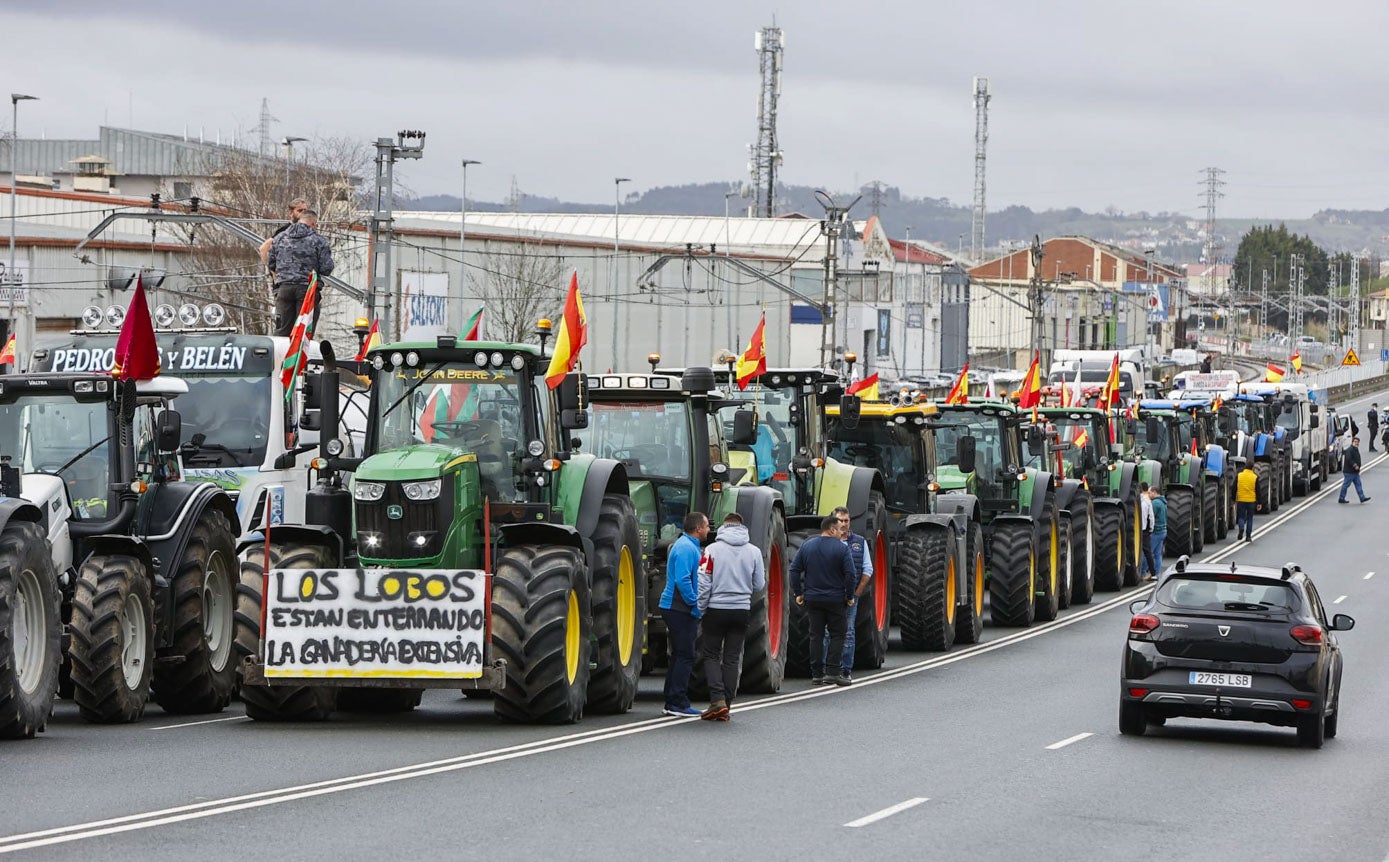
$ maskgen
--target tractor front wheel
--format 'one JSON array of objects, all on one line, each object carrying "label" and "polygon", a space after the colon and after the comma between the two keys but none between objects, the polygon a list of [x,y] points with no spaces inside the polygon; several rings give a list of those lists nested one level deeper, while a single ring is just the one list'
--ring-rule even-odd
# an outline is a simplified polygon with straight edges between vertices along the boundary
[{"label": "tractor front wheel", "polygon": [[58,686],[61,630],[57,582],[43,529],[37,524],[25,521],[10,521],[0,535],[0,738],[31,738],[45,727]]}]

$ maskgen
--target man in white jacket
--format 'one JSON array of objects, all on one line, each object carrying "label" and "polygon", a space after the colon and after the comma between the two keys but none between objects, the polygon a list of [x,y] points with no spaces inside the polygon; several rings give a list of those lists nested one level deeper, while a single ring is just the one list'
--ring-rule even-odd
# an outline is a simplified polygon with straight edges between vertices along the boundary
[{"label": "man in white jacket", "polygon": [[698,603],[701,614],[701,635],[702,651],[710,693],[710,707],[700,715],[705,720],[728,721],[730,705],[736,693],[742,652],[749,621],[751,596],[766,587],[766,572],[761,550],[751,544],[747,528],[738,514],[730,512],[717,530],[716,541],[706,549],[698,571]]}]

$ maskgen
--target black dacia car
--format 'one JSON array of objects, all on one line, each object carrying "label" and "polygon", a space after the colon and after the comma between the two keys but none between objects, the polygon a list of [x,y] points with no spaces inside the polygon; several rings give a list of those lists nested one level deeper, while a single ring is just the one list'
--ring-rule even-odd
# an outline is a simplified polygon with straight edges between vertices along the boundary
[{"label": "black dacia car", "polygon": [[1160,725],[1173,716],[1249,721],[1296,727],[1300,744],[1316,749],[1337,732],[1342,664],[1335,632],[1352,629],[1355,620],[1339,613],[1329,621],[1312,580],[1293,562],[1280,569],[1240,565],[1189,565],[1183,555],[1149,599],[1135,601],[1122,663],[1119,725],[1123,735],[1142,735],[1148,724]]}]

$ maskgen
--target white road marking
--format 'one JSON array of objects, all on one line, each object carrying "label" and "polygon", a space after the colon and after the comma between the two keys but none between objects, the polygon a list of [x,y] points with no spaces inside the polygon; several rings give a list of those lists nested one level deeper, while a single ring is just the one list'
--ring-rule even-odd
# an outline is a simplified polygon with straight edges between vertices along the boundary
[{"label": "white road marking", "polygon": [[210,724],[235,721],[246,721],[250,719],[246,716],[231,716],[212,719],[160,726],[151,727],[147,729],[156,731]]},{"label": "white road marking", "polygon": [[1374,576],[1375,572],[1371,571],[1366,574],[1363,578],[1364,580],[1368,580]]},{"label": "white road marking", "polygon": [[928,801],[928,798],[919,797],[910,799],[844,824],[847,828],[857,828],[866,826],[917,806]]},{"label": "white road marking", "polygon": [[1048,750],[1057,750],[1092,736],[1093,734],[1089,732],[1083,732],[1044,747]]},{"label": "white road marking", "polygon": [[1339,604],[1345,600],[1349,596],[1343,595],[1334,600],[1333,604]]}]

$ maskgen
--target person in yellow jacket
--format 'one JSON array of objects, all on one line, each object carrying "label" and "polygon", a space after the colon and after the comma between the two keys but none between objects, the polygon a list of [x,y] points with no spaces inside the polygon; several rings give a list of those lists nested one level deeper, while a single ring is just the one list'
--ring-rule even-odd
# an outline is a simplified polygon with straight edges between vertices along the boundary
[{"label": "person in yellow jacket", "polygon": [[1257,475],[1246,459],[1237,457],[1236,461],[1239,465],[1236,486],[1236,522],[1238,529],[1238,539],[1248,542],[1252,540],[1253,520],[1257,504]]}]

